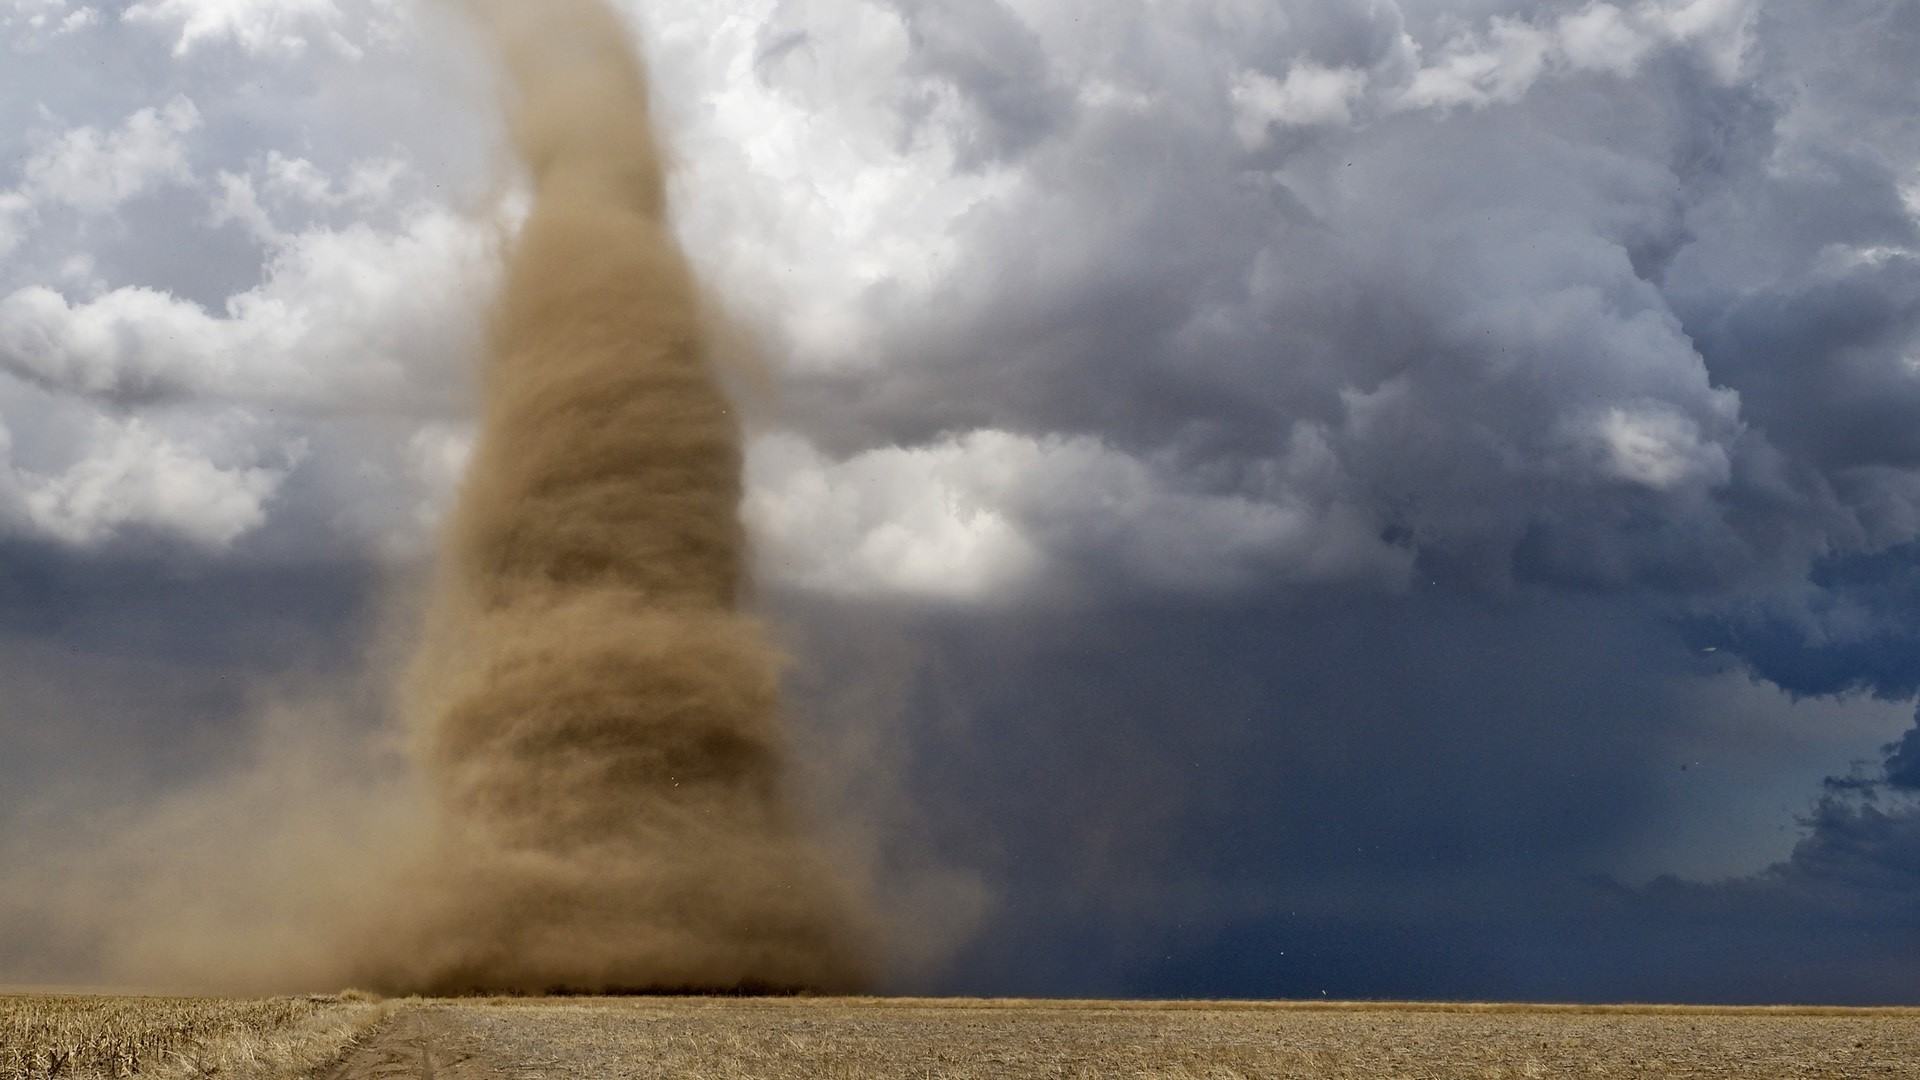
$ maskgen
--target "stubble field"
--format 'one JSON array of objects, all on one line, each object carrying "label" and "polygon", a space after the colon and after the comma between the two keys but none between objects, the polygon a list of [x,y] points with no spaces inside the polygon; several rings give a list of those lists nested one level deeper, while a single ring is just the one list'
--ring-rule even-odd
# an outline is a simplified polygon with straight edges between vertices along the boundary
[{"label": "stubble field", "polygon": [[300,1076],[335,1062],[346,1047],[376,1031],[394,1011],[394,1006],[362,995],[235,999],[146,996],[44,995],[13,994],[0,996],[0,1080],[109,1077]]},{"label": "stubble field", "polygon": [[570,998],[374,1001],[352,997],[246,1000],[0,996],[0,1079],[126,1076],[265,1078],[499,1080],[602,1078],[609,1080],[874,1080],[898,1078],[1131,1078],[1173,1080],[1579,1077],[1920,1077],[1920,1010],[1601,1008],[1455,1005],[1006,1001],[801,998]]}]

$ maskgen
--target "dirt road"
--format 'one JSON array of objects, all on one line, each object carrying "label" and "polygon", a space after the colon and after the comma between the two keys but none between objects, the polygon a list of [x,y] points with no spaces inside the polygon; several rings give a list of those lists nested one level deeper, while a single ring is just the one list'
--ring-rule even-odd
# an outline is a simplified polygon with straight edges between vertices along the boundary
[{"label": "dirt road", "polygon": [[1628,1078],[1920,1078],[1920,1011],[1618,1010],[1089,1002],[1009,1002],[813,999],[545,999],[403,1002],[393,1018],[320,1076],[324,1080],[750,1080],[834,1080],[1074,1078],[1180,1080],[1539,1077]]},{"label": "dirt road", "polygon": [[359,1041],[340,1061],[318,1074],[320,1080],[487,1080],[508,1075],[482,1056],[484,1048],[476,1047],[471,1039],[462,1037],[457,1025],[450,1022],[458,1005],[404,1005],[389,1022]]}]

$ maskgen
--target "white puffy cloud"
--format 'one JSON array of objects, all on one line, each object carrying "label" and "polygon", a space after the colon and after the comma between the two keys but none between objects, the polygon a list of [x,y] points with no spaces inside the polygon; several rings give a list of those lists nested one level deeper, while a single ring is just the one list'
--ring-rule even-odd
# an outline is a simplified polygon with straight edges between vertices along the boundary
[{"label": "white puffy cloud", "polygon": [[202,126],[201,114],[191,100],[177,96],[163,107],[142,109],[129,116],[117,130],[106,132],[84,126],[66,131],[32,155],[23,168],[22,188],[37,200],[66,205],[88,213],[104,213],[166,181],[190,181],[185,136]]},{"label": "white puffy cloud", "polygon": [[1329,68],[1305,60],[1291,65],[1283,81],[1256,71],[1244,71],[1235,76],[1232,94],[1237,113],[1234,129],[1244,145],[1255,148],[1265,142],[1268,124],[1306,126],[1323,124],[1344,125],[1353,119],[1353,103],[1366,87],[1367,73],[1355,68]]},{"label": "white puffy cloud", "polygon": [[1724,82],[1738,79],[1753,46],[1754,0],[1651,0],[1625,5],[1593,0],[1575,9],[1492,16],[1483,27],[1465,27],[1439,41],[1422,44],[1403,34],[1364,66],[1327,66],[1309,57],[1295,57],[1280,78],[1261,70],[1241,69],[1231,77],[1236,131],[1244,144],[1256,147],[1268,141],[1268,126],[1344,125],[1408,110],[1483,107],[1517,102],[1544,78],[1594,71],[1627,78],[1660,49],[1677,46],[1695,51]]},{"label": "white puffy cloud", "polygon": [[1660,491],[1691,482],[1709,486],[1724,485],[1730,478],[1730,461],[1724,447],[1704,437],[1697,426],[1686,417],[1662,408],[1637,413],[1620,407],[1608,408],[1588,429],[1599,450],[1603,469],[1616,477]]},{"label": "white puffy cloud", "polygon": [[0,429],[0,519],[9,531],[90,549],[136,530],[220,551],[265,524],[270,502],[304,451],[298,439],[287,442],[244,413],[196,413],[151,419],[83,410],[66,412],[68,451],[44,446],[34,455],[43,460],[25,464],[15,452],[15,431]]},{"label": "white puffy cloud", "polygon": [[205,425],[192,438],[169,434],[140,419],[117,419],[96,415],[83,457],[56,471],[42,473],[14,466],[6,486],[16,502],[12,509],[32,531],[69,544],[90,547],[134,528],[179,537],[206,547],[223,548],[265,523],[268,503],[291,466],[297,447],[283,447],[283,460],[270,464],[223,458],[254,458],[244,445],[233,446],[231,426],[249,426],[243,419]]},{"label": "white puffy cloud", "polygon": [[1466,32],[1447,40],[1434,60],[1424,65],[1395,97],[1398,107],[1482,106],[1517,101],[1540,77],[1554,71],[1597,71],[1629,76],[1651,52],[1666,45],[1684,45],[1698,50],[1723,80],[1736,79],[1751,45],[1752,0],[1648,0],[1626,7],[1598,1],[1555,17],[1534,20],[1496,16],[1484,32]]},{"label": "white puffy cloud", "polygon": [[[763,542],[763,572],[789,585],[851,595],[895,593],[938,599],[992,602],[1031,598],[1075,577],[1108,576],[1156,589],[1217,593],[1264,579],[1398,585],[1410,569],[1408,554],[1370,535],[1364,518],[1343,505],[1316,506],[1278,484],[1270,501],[1235,492],[1207,492],[1164,466],[1137,459],[1090,438],[1035,438],[984,429],[922,447],[885,447],[835,462],[794,436],[772,436],[753,444],[744,514]],[[1320,468],[1322,447],[1311,434],[1299,441],[1295,470]]]},{"label": "white puffy cloud", "polygon": [[[13,190],[0,194],[0,247],[18,250],[30,237],[45,271],[0,298],[0,391],[18,465],[1,501],[14,530],[84,547],[137,531],[219,549],[270,524],[279,507],[309,547],[339,542],[416,548],[451,484],[434,469],[412,467],[406,451],[420,424],[459,409],[493,273],[499,225],[482,214],[454,212],[392,146],[329,168],[277,149],[250,153],[245,168],[217,172],[207,213],[179,222],[180,202],[207,197],[190,163],[216,154],[201,110],[184,95],[164,106],[139,109],[121,122],[32,135]],[[164,227],[187,239],[240,225],[256,245],[257,281],[213,304],[126,277],[85,245],[90,219],[112,216],[112,234],[138,246],[155,223],[141,197],[171,186]],[[194,434],[201,424],[213,431],[252,425],[247,448]],[[297,469],[305,474],[290,502],[278,498]],[[338,500],[332,512],[313,501]]]},{"label": "white puffy cloud", "polygon": [[384,206],[393,200],[397,183],[409,172],[408,162],[395,156],[354,161],[343,179],[337,181],[306,159],[286,156],[273,149],[259,168],[268,190],[284,198],[324,207],[349,209],[364,212]]},{"label": "white puffy cloud", "polygon": [[210,43],[229,42],[252,55],[284,59],[300,57],[316,42],[355,58],[364,50],[347,31],[356,18],[372,21],[378,33],[390,33],[390,23],[399,17],[394,0],[374,0],[361,4],[343,4],[333,0],[140,0],[124,10],[121,17],[127,23],[170,29],[175,35],[172,53],[181,58]]},{"label": "white puffy cloud", "polygon": [[89,215],[105,214],[165,183],[190,184],[193,179],[189,166],[186,137],[200,127],[203,119],[193,101],[178,95],[164,106],[139,109],[111,132],[85,125],[69,128],[56,135],[42,135],[21,168],[17,182],[11,190],[0,190],[0,257],[14,250],[25,240],[40,217],[42,208],[67,207]]},{"label": "white puffy cloud", "polygon": [[48,39],[63,36],[100,22],[102,17],[98,8],[90,5],[74,7],[66,0],[8,0],[0,9],[0,29],[15,31],[14,47],[19,52],[45,44]]},{"label": "white puffy cloud", "polygon": [[37,137],[12,190],[0,190],[0,257],[19,247],[40,219],[42,208],[67,207],[89,215],[106,214],[164,184],[192,184],[186,138],[202,126],[202,115],[190,99],[178,95],[163,106],[138,109],[112,131],[84,125]]},{"label": "white puffy cloud", "polygon": [[1015,473],[1038,449],[998,435],[976,435],[970,440],[921,449],[886,448],[836,464],[794,437],[775,437],[755,444],[749,467],[749,489],[742,513],[761,539],[763,567],[775,577],[805,587],[852,594],[898,593],[961,600],[987,599],[1029,581],[1041,561],[1033,543],[997,503],[1019,479]]},{"label": "white puffy cloud", "polygon": [[1544,74],[1555,56],[1559,42],[1552,28],[1539,26],[1517,19],[1496,18],[1485,35],[1464,35],[1449,42],[1436,60],[1420,69],[1399,99],[1408,107],[1479,105],[1517,100]]},{"label": "white puffy cloud", "polygon": [[263,216],[256,223],[274,244],[260,284],[229,298],[220,312],[144,286],[126,286],[80,301],[45,286],[26,287],[0,300],[0,367],[49,387],[75,393],[133,400],[193,397],[321,410],[435,408],[447,401],[447,378],[473,349],[491,279],[492,232],[485,224],[428,203],[406,210],[399,228],[390,232],[358,224],[336,229],[316,225],[285,234]]},{"label": "white puffy cloud", "polygon": [[649,5],[643,16],[656,46],[659,90],[671,109],[681,166],[676,182],[681,229],[702,265],[746,312],[777,328],[791,363],[821,368],[869,367],[886,359],[873,352],[874,304],[921,303],[961,257],[954,225],[975,207],[1001,196],[1017,181],[1006,167],[956,168],[961,153],[953,141],[913,131],[906,86],[913,54],[908,25],[898,13],[880,6],[808,0],[718,5],[678,2]]},{"label": "white puffy cloud", "polygon": [[0,257],[7,255],[24,240],[31,226],[34,215],[32,201],[25,195],[17,191],[0,192]]},{"label": "white puffy cloud", "polygon": [[63,13],[67,7],[66,0],[8,0],[4,12],[0,17],[6,19],[9,27],[17,21],[26,22],[31,25],[44,25],[46,21],[56,15]]}]

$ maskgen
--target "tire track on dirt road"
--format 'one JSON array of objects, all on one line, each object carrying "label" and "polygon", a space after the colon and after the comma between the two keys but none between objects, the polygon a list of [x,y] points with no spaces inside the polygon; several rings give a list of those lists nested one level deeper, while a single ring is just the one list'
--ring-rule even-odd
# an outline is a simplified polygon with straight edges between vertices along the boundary
[{"label": "tire track on dirt road", "polygon": [[428,1006],[403,1006],[388,1023],[377,1029],[333,1065],[315,1074],[317,1080],[501,1080],[508,1075],[474,1052],[447,1021],[446,1009]]}]

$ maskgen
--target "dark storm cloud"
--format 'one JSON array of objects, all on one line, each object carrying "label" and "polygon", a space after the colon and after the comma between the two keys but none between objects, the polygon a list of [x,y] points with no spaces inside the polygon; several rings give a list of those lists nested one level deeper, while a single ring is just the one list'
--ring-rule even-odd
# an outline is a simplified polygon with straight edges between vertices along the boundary
[{"label": "dark storm cloud", "polygon": [[1561,949],[1569,968],[1579,965],[1595,976],[1585,989],[1574,976],[1561,975],[1562,993],[1644,999],[1658,997],[1721,1001],[1892,1003],[1913,1001],[1920,991],[1912,960],[1920,940],[1913,927],[1920,912],[1920,809],[1909,793],[1885,789],[1876,781],[1866,786],[1834,783],[1806,815],[1804,836],[1785,860],[1752,877],[1708,884],[1665,877],[1638,891],[1617,890],[1569,907],[1573,915],[1533,929],[1540,938],[1532,947],[1544,955]]},{"label": "dark storm cloud", "polygon": [[[894,6],[907,28],[915,64],[928,80],[949,85],[973,115],[977,126],[961,144],[960,166],[966,168],[1013,157],[1050,135],[1071,111],[1071,95],[1053,79],[1044,49],[1035,34],[1000,0],[962,3],[951,0],[895,0]],[[937,108],[936,100],[917,102],[913,112]]]},{"label": "dark storm cloud", "polygon": [[[1650,776],[1669,763],[1689,721],[1672,690],[1692,662],[1627,602],[1542,596],[1491,606],[1439,589],[1407,598],[1360,600],[1332,593],[1301,602],[1130,607],[1019,618],[910,614],[850,619],[797,608],[796,624],[915,642],[895,708],[912,723],[900,761],[885,757],[919,814],[917,842],[950,864],[978,870],[997,896],[984,928],[944,973],[909,984],[914,988],[1070,993],[1173,991],[1173,981],[1152,982],[1168,951],[1195,965],[1213,940],[1266,920],[1354,936],[1364,924],[1390,925],[1448,948],[1438,924],[1481,922],[1530,890],[1564,890],[1661,825]],[[1196,972],[1180,993],[1300,993],[1287,971],[1316,943],[1291,931],[1240,965],[1260,979]],[[868,657],[804,677],[829,688],[873,669]],[[830,734],[845,712],[817,699],[802,705],[809,724]],[[795,640],[804,662],[823,651],[801,630]],[[1390,994],[1393,980],[1346,993]],[[815,732],[801,746],[833,743]]]},{"label": "dark storm cloud", "polygon": [[1728,649],[1742,657],[1758,675],[1796,694],[1811,695],[1865,692],[1888,699],[1907,699],[1920,690],[1920,548],[1908,543],[1873,554],[1829,558],[1815,564],[1804,583],[1780,594],[1764,595],[1690,623],[1693,638],[1699,645]]},{"label": "dark storm cloud", "polygon": [[345,640],[378,574],[363,562],[242,562],[206,554],[157,537],[131,537],[95,552],[76,553],[53,544],[13,541],[0,546],[0,633],[53,637],[83,652],[148,657],[182,664],[269,668],[305,658],[322,667],[340,664],[352,646]]},{"label": "dark storm cloud", "polygon": [[[1877,546],[1912,535],[1899,492],[1870,468],[1906,468],[1916,381],[1906,363],[1913,336],[1915,224],[1884,148],[1813,136],[1875,98],[1856,64],[1843,79],[1799,43],[1799,16],[1777,4],[1760,18],[1752,78],[1724,79],[1709,49],[1654,47],[1631,74],[1550,70],[1513,104],[1416,109],[1357,101],[1355,125],[1271,125],[1253,148],[1234,130],[1228,70],[1200,79],[1173,45],[1117,47],[1096,69],[1116,94],[1141,93],[1138,103],[1086,105],[1028,153],[1028,183],[964,218],[966,260],[924,310],[878,311],[891,370],[800,383],[814,433],[826,444],[916,442],[975,427],[1090,434],[1136,453],[1173,453],[1193,479],[1255,494],[1304,433],[1329,447],[1343,495],[1364,505],[1378,526],[1429,552],[1475,562],[1493,585],[1514,576],[1695,594],[1749,586],[1831,546]],[[1279,77],[1301,61],[1353,65],[1381,86],[1409,76],[1399,16],[1374,5],[1307,5],[1247,29],[1229,46],[1235,62]],[[1880,59],[1878,81],[1897,82],[1899,66],[1867,4],[1840,22]],[[1517,15],[1541,27],[1575,9],[1528,8]],[[1765,264],[1752,259],[1754,225],[1767,229]],[[1807,68],[1820,93],[1787,88]]]},{"label": "dark storm cloud", "polygon": [[1920,726],[1904,735],[1899,741],[1888,746],[1884,767],[1887,783],[1894,788],[1906,790],[1920,789]]},{"label": "dark storm cloud", "polygon": [[[1200,996],[1889,1003],[1912,1000],[1920,813],[1871,766],[1858,786],[1836,785],[1803,813],[1804,836],[1781,863],[1753,876],[1709,884],[1670,876],[1633,888],[1605,872],[1613,859],[1673,827],[1674,808],[1655,788],[1700,721],[1676,686],[1702,669],[1631,600],[1535,593],[1492,606],[1438,590],[1409,600],[1360,602],[1335,596],[1274,606],[1106,609],[1096,622],[1078,619],[833,618],[806,612],[798,622],[918,643],[895,708],[915,719],[908,751],[881,758],[913,796],[917,849],[976,872],[993,893],[983,924],[943,968],[895,984],[913,991]],[[826,686],[873,667],[870,657],[843,671],[808,674]],[[805,711],[826,731],[847,720],[816,703]],[[1885,769],[1891,785],[1905,775],[1897,746]],[[824,651],[799,635],[802,657]],[[806,746],[832,742],[809,730]]]},{"label": "dark storm cloud", "polygon": [[79,554],[52,544],[15,541],[0,544],[0,661],[8,691],[0,705],[0,836],[14,819],[45,813],[48,807],[117,806],[233,765],[234,734],[276,679],[286,687],[338,675],[359,661],[377,575],[362,563],[232,563],[159,538],[137,537],[100,551]]},{"label": "dark storm cloud", "polygon": [[[1168,18],[1153,39],[1047,38],[1056,80],[1102,85],[1024,150],[1025,181],[960,218],[964,257],[921,311],[875,293],[885,369],[791,380],[804,431],[834,452],[931,444],[972,429],[1087,437],[1163,464],[1187,489],[1359,508],[1378,538],[1410,555],[1403,591],[1263,589],[1185,609],[1140,607],[1138,578],[1082,549],[1106,600],[1048,615],[993,610],[898,631],[925,646],[922,683],[899,709],[915,726],[914,788],[938,849],[1000,890],[985,927],[936,986],[1092,992],[1911,1000],[1914,814],[1890,790],[1911,781],[1910,735],[1867,766],[1878,801],[1806,789],[1801,843],[1773,869],[1717,885],[1666,879],[1642,890],[1610,881],[1614,861],[1657,840],[1683,810],[1655,778],[1716,738],[1676,687],[1738,666],[1794,695],[1916,692],[1914,430],[1920,430],[1920,234],[1910,57],[1920,50],[1912,12],[1896,5],[1772,3],[1711,39],[1647,35],[1627,60],[1599,59],[1576,20],[1621,8],[1511,6],[1508,41],[1549,40],[1539,72],[1476,76],[1451,106],[1414,106],[1417,73],[1476,46],[1436,11],[1337,3]],[[1236,124],[1236,68],[1270,78],[1275,119]],[[1335,73],[1311,102],[1285,88],[1305,61]],[[1624,17],[1643,27],[1679,9],[1645,6]],[[1181,50],[1199,41],[1213,49],[1205,75]],[[937,64],[936,47],[915,37],[916,63]]]},{"label": "dark storm cloud", "polygon": [[1170,452],[1201,479],[1253,494],[1308,439],[1329,448],[1341,494],[1362,503],[1380,528],[1485,564],[1490,581],[1507,577],[1522,545],[1537,572],[1616,585],[1671,578],[1686,589],[1740,578],[1759,557],[1718,503],[1745,450],[1736,397],[1714,386],[1655,284],[1637,276],[1633,254],[1679,245],[1687,110],[1670,99],[1690,92],[1686,74],[1649,73],[1648,85],[1543,89],[1533,109],[1387,118],[1364,133],[1322,132],[1277,162],[1245,160],[1226,127],[1186,124],[1171,105],[1093,115],[1035,153],[1028,196],[980,217],[969,263],[927,320],[900,326],[882,350],[908,359],[889,375],[804,386],[798,395],[827,414],[810,428],[832,443],[863,430],[872,441],[920,440],[969,427],[1092,434],[1135,453]]}]

